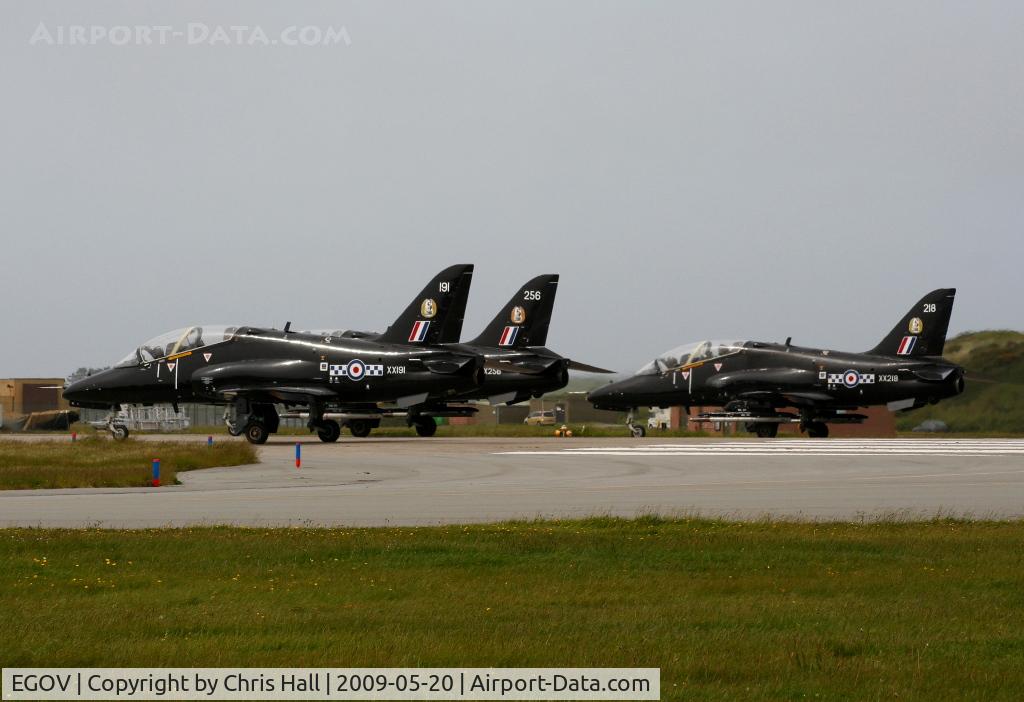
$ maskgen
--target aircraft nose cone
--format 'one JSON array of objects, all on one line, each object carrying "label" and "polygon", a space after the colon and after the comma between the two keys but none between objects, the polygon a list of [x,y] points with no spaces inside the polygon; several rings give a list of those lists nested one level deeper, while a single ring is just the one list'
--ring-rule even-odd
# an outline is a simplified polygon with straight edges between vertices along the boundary
[{"label": "aircraft nose cone", "polygon": [[114,369],[103,371],[65,384],[62,394],[64,399],[73,406],[80,407],[104,408],[116,404],[115,399],[109,396],[112,387],[116,388],[118,377]]},{"label": "aircraft nose cone", "polygon": [[85,389],[85,379],[81,379],[76,381],[66,381],[63,386],[62,393],[64,399],[70,401],[81,399],[83,392]]},{"label": "aircraft nose cone", "polygon": [[612,409],[617,409],[627,406],[625,398],[623,398],[622,385],[623,381],[619,381],[596,389],[588,393],[587,399],[597,408]]},{"label": "aircraft nose cone", "polygon": [[70,403],[77,405],[77,404],[89,402],[97,393],[98,388],[94,380],[90,377],[86,377],[72,382],[66,382],[62,391],[63,398]]}]

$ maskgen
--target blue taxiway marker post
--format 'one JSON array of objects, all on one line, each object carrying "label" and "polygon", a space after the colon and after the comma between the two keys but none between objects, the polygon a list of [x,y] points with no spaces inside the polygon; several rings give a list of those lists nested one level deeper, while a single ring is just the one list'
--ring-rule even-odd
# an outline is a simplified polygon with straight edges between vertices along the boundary
[{"label": "blue taxiway marker post", "polygon": [[152,484],[155,488],[160,486],[160,459],[154,458],[152,462]]},{"label": "blue taxiway marker post", "polygon": [[301,444],[296,442],[295,447],[295,465],[296,469],[301,468]]},{"label": "blue taxiway marker post", "polygon": [[208,447],[212,447],[214,442],[213,437],[212,435],[208,435],[207,440],[207,445]]}]

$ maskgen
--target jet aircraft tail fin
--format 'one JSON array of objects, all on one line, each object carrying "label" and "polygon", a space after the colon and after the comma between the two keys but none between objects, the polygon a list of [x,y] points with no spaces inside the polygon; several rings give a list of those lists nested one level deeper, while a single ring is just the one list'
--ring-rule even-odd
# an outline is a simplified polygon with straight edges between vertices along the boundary
[{"label": "jet aircraft tail fin", "polygon": [[384,343],[423,344],[457,343],[460,337],[474,268],[473,264],[458,264],[445,269],[435,276],[397,319],[378,339]]},{"label": "jet aircraft tail fin", "polygon": [[902,319],[877,346],[867,353],[892,356],[942,356],[956,291],[955,287],[935,290],[925,296],[905,314]]},{"label": "jet aircraft tail fin", "polygon": [[478,337],[468,343],[473,345],[489,347],[514,348],[529,346],[541,346],[545,344],[551,318],[559,276],[555,274],[536,276],[520,288]]}]

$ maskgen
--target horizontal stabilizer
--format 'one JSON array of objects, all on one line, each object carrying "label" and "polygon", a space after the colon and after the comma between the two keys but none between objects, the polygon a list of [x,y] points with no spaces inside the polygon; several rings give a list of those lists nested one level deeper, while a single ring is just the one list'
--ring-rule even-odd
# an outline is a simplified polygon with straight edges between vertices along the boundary
[{"label": "horizontal stabilizer", "polygon": [[575,361],[570,361],[568,365],[568,369],[582,372],[591,373],[612,374],[616,372],[614,371],[585,364]]}]

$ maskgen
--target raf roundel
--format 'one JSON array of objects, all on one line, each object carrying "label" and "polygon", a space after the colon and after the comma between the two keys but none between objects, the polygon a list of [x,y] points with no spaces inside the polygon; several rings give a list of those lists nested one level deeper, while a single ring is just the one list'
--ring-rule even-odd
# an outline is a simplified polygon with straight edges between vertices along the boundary
[{"label": "raf roundel", "polygon": [[420,311],[421,311],[421,316],[431,320],[437,313],[437,305],[436,301],[430,298],[422,300]]},{"label": "raf roundel", "polygon": [[858,372],[854,370],[847,370],[843,376],[843,382],[846,387],[851,388],[856,387],[860,381],[860,376]]},{"label": "raf roundel", "polygon": [[922,333],[923,329],[923,320],[917,317],[915,317],[910,320],[908,327],[908,331],[912,334],[918,334]]},{"label": "raf roundel", "polygon": [[357,381],[361,379],[365,373],[365,366],[360,360],[352,360],[347,366],[347,371],[348,377],[352,380]]},{"label": "raf roundel", "polygon": [[517,324],[523,324],[526,319],[526,313],[525,309],[521,306],[516,306],[512,308],[510,317],[512,323]]}]

